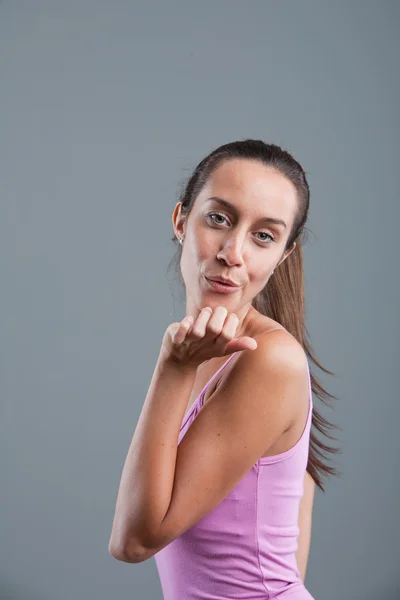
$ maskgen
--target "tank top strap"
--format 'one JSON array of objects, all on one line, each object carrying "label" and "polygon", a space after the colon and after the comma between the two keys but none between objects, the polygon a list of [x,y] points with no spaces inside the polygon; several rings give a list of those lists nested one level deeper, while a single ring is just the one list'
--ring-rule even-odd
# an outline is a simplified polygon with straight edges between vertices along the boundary
[{"label": "tank top strap", "polygon": [[206,391],[208,387],[215,378],[225,367],[230,361],[238,351],[236,351],[231,354],[228,358],[222,365],[214,374],[208,381],[200,393],[199,396],[203,396],[204,392]]}]

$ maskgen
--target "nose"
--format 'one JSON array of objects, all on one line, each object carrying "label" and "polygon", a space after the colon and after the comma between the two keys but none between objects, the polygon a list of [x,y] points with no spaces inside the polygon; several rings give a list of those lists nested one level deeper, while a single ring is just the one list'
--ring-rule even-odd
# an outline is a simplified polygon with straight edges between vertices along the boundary
[{"label": "nose", "polygon": [[243,256],[242,252],[243,246],[243,241],[237,236],[232,236],[224,242],[222,249],[217,253],[217,259],[221,260],[230,266],[243,266]]}]

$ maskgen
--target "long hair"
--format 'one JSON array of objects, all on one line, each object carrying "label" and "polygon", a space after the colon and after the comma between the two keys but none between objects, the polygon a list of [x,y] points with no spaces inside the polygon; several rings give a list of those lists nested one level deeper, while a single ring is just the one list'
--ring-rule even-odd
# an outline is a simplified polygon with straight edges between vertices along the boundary
[{"label": "long hair", "polygon": [[[298,209],[291,232],[286,244],[285,251],[289,250],[296,241],[296,247],[291,253],[275,270],[264,289],[253,299],[252,306],[260,313],[273,319],[282,325],[302,346],[307,356],[308,361],[311,361],[327,374],[335,374],[323,367],[317,359],[312,349],[305,323],[305,312],[303,270],[303,247],[310,200],[310,190],[304,170],[291,154],[274,144],[267,144],[261,140],[247,139],[242,141],[236,141],[222,145],[203,158],[191,174],[180,195],[181,213],[188,217],[196,199],[212,173],[223,161],[240,158],[260,161],[264,165],[277,171],[291,181],[297,191]],[[324,492],[322,477],[339,474],[335,468],[327,464],[326,454],[337,454],[341,449],[325,445],[317,436],[311,427],[307,470],[319,488]],[[322,434],[331,439],[335,439],[327,430],[339,428],[324,418],[314,405],[312,417],[312,426]],[[326,391],[310,369],[310,374],[312,391],[325,405],[330,405],[335,396]],[[181,247],[178,243],[178,259],[180,265]],[[178,240],[174,234],[171,241]]]}]

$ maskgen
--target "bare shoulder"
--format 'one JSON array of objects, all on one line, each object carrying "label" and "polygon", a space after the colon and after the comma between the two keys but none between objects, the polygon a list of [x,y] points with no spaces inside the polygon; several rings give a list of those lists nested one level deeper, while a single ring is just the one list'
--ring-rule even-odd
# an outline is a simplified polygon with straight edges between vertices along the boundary
[{"label": "bare shoulder", "polygon": [[[298,340],[282,326],[276,323],[276,326],[270,326],[253,336],[258,345],[256,350],[241,352],[242,356],[233,361],[238,364],[232,366],[232,374],[228,371],[225,375],[233,377],[233,371],[236,367],[236,380],[241,377],[252,379],[256,378],[261,384],[270,388],[276,382],[285,381],[284,390],[285,400],[281,397],[280,401],[282,410],[286,410],[287,422],[284,432],[290,436],[286,439],[284,435],[271,449],[271,454],[280,453],[292,446],[303,429],[305,417],[307,418],[309,402],[309,389],[308,362],[306,352]],[[274,396],[279,399],[279,392]]]},{"label": "bare shoulder", "polygon": [[300,343],[281,323],[254,310],[254,315],[251,327],[248,334],[256,340],[258,345],[270,354],[275,353],[277,357],[282,356],[283,359],[289,359],[289,362],[293,361],[301,367],[305,367],[306,358],[306,354],[303,347]]},{"label": "bare shoulder", "polygon": [[253,336],[257,343],[260,350],[259,355],[265,358],[265,353],[271,359],[282,361],[283,366],[285,364],[290,368],[305,370],[307,363],[307,358],[304,349],[298,340],[280,324],[273,321],[265,328],[261,329],[258,333]]},{"label": "bare shoulder", "polygon": [[[308,408],[308,367],[307,356],[303,347],[283,326],[275,328],[269,328],[253,336],[257,343],[257,349],[239,352],[237,358],[232,361],[232,367],[221,377],[221,387],[226,390],[241,389],[239,382],[244,381],[243,393],[246,398],[246,405],[250,407],[247,392],[254,386],[275,392],[268,396],[262,393],[261,402],[264,408],[269,402],[271,409],[275,410],[278,405],[286,415],[285,432],[303,418],[303,414]],[[304,394],[298,391],[304,389]]]}]

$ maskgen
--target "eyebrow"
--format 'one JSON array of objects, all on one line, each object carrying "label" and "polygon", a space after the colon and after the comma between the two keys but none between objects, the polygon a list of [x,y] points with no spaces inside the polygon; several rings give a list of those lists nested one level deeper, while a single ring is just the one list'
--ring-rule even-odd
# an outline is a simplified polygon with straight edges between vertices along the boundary
[{"label": "eyebrow", "polygon": [[[236,207],[228,201],[218,197],[213,196],[208,199],[210,201],[214,201],[222,205],[233,212],[237,215],[238,211]],[[284,226],[282,227],[287,228],[286,222],[281,219],[272,217],[266,217],[259,219],[259,221]]]}]

